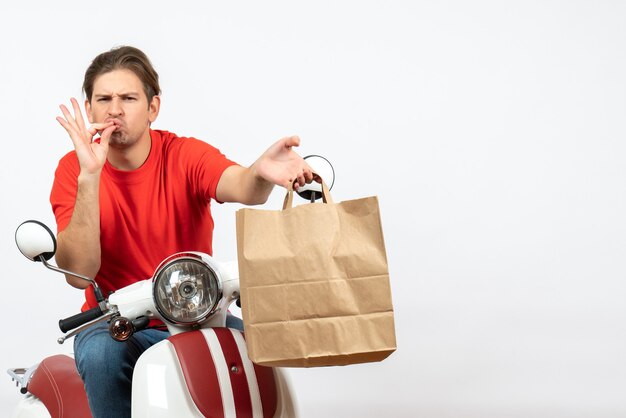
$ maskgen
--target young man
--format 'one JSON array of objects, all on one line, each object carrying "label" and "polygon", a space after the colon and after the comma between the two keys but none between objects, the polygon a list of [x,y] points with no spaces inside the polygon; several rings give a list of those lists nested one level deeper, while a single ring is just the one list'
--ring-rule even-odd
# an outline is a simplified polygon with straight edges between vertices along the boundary
[{"label": "young man", "polygon": [[[62,117],[56,118],[70,136],[75,149],[60,160],[50,198],[57,222],[57,262],[60,267],[95,279],[105,294],[152,275],[157,265],[168,256],[179,251],[194,250],[212,254],[213,221],[210,210],[210,201],[235,202],[251,205],[264,203],[275,185],[287,186],[293,182],[295,189],[312,181],[312,169],[291,148],[299,145],[299,138],[294,136],[281,139],[274,144],[249,167],[243,167],[228,159],[215,148],[194,138],[180,138],[169,132],[150,129],[159,114],[160,102],[158,76],[145,54],[136,48],[126,46],[113,49],[96,57],[86,72],[83,87],[86,96],[85,107],[89,125],[85,123],[77,99],[71,98],[72,112],[61,104]],[[139,332],[125,343],[113,342],[104,325],[81,332],[75,339],[74,347],[77,367],[84,382],[93,417],[130,417],[131,380],[134,364],[143,351],[169,335],[162,327],[152,327]],[[68,284],[80,288],[87,288],[85,309],[97,306],[93,293],[84,281],[67,275]],[[241,321],[231,316],[228,325],[241,328]],[[99,133],[99,140],[93,139]]]}]

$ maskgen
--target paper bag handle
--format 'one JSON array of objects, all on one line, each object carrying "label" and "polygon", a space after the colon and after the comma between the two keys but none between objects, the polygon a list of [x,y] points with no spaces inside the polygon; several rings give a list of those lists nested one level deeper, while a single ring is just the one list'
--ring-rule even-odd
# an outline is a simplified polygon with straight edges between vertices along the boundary
[{"label": "paper bag handle", "polygon": [[[330,194],[328,187],[321,177],[317,173],[313,173],[314,178],[321,180],[322,188],[322,195],[323,203],[328,204],[333,204],[333,200]],[[283,210],[289,209],[293,207],[293,193],[294,195],[293,185],[295,184],[295,180],[294,182],[289,184],[283,205]]]}]

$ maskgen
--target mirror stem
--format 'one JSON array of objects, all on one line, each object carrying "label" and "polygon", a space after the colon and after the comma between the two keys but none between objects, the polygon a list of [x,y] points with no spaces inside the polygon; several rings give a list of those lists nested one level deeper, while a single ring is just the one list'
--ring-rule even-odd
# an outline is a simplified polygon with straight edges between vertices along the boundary
[{"label": "mirror stem", "polygon": [[97,302],[105,301],[101,291],[96,282],[92,279],[88,277],[62,269],[56,266],[49,264],[43,256],[42,254],[37,257],[39,262],[40,260],[45,267],[51,270],[76,277],[89,282],[93,288]]}]

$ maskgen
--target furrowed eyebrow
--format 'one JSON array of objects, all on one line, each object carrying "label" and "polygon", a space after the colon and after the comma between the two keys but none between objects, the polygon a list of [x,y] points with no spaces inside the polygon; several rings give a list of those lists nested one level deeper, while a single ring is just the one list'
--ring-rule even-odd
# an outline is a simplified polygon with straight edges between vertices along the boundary
[{"label": "furrowed eyebrow", "polygon": [[93,94],[94,99],[95,98],[110,98],[115,96],[124,97],[136,97],[140,94],[136,92],[127,92],[129,93],[111,94]]}]

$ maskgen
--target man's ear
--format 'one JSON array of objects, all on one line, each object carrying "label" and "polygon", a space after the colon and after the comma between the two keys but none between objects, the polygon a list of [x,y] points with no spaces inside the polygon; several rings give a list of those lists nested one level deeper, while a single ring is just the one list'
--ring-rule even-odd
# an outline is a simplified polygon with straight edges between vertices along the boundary
[{"label": "man's ear", "polygon": [[85,110],[89,123],[92,124],[94,123],[92,119],[90,102],[89,101],[87,98],[85,101]]},{"label": "man's ear", "polygon": [[155,121],[159,113],[160,107],[160,96],[156,95],[154,95],[151,100],[151,101],[149,105],[149,119],[150,123],[151,123]]}]

